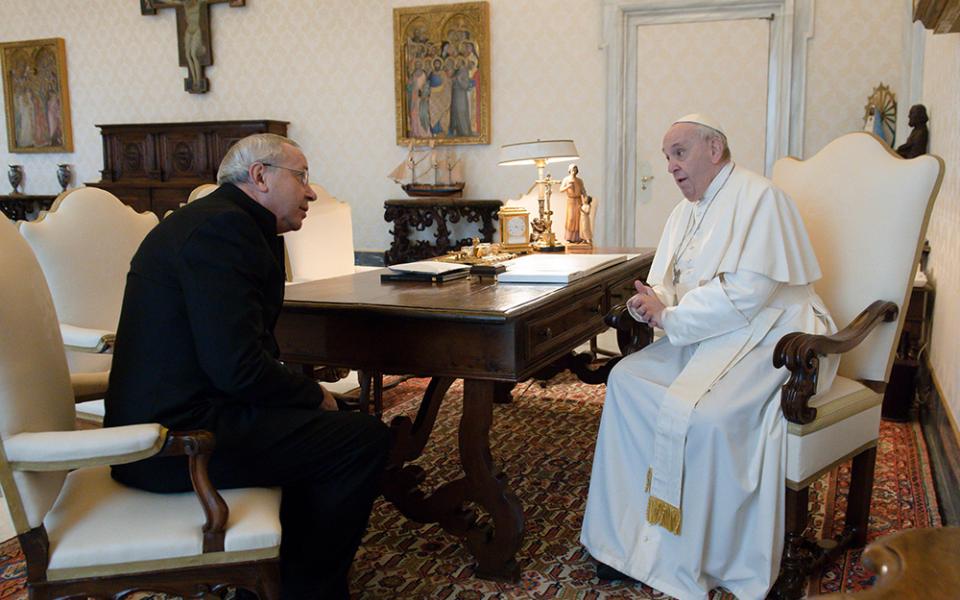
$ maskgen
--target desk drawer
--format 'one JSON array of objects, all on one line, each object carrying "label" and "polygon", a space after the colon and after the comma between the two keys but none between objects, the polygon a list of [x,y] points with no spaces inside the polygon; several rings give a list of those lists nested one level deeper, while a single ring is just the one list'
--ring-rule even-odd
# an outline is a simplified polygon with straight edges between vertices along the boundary
[{"label": "desk drawer", "polygon": [[536,358],[568,344],[571,339],[597,328],[602,322],[604,303],[604,293],[602,287],[597,286],[571,299],[569,303],[552,315],[531,321],[526,328],[526,337],[530,358]]}]

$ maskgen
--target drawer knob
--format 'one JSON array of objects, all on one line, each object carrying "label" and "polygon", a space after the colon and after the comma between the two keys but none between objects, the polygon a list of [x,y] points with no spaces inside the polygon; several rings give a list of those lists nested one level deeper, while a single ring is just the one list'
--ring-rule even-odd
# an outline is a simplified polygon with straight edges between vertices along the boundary
[{"label": "drawer knob", "polygon": [[540,337],[546,339],[550,339],[553,335],[552,329],[550,327],[546,327],[546,328],[540,331]]}]

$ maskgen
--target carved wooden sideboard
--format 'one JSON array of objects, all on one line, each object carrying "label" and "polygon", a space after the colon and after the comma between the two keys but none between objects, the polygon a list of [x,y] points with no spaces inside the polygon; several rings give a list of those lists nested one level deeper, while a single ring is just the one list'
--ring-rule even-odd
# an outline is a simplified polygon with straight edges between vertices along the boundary
[{"label": "carved wooden sideboard", "polygon": [[239,139],[251,134],[264,132],[286,135],[288,122],[271,120],[245,120],[173,123],[96,125],[101,129],[104,167],[101,181],[87,184],[107,190],[138,211],[151,210],[161,218],[166,211],[176,208],[186,200],[191,190],[200,184],[214,182],[219,165],[228,148]]},{"label": "carved wooden sideboard", "polygon": [[[384,201],[385,221],[394,223],[392,246],[383,254],[386,266],[394,264],[426,259],[441,255],[471,243],[471,238],[451,240],[450,224],[459,223],[462,217],[467,223],[478,223],[481,242],[492,242],[496,227],[493,223],[502,204],[501,200],[476,200],[457,198],[425,198],[395,199]],[[412,240],[408,237],[414,230],[422,231],[436,226],[435,243],[425,240]]]}]

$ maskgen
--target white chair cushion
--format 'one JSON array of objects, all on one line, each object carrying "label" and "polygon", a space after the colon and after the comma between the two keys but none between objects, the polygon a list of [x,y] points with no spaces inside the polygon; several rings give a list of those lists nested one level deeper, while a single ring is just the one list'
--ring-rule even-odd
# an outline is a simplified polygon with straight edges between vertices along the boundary
[{"label": "white chair cushion", "polygon": [[202,554],[204,513],[194,492],[175,494],[155,494],[123,486],[110,477],[109,467],[92,467],[71,472],[54,507],[44,520],[50,543],[49,579],[63,579],[81,574],[131,572],[142,567],[144,562],[155,563],[158,568],[170,568],[187,564],[207,564],[277,555],[281,537],[279,517],[281,491],[271,488],[245,488],[220,492],[230,508],[224,546],[227,553],[237,552],[236,557],[223,553]]},{"label": "white chair cushion", "polygon": [[838,375],[829,390],[813,397],[809,404],[817,409],[818,413],[814,421],[806,425],[788,424],[786,477],[788,485],[795,489],[802,487],[829,467],[876,442],[879,436],[879,426],[882,396],[857,382]]},{"label": "white chair cushion", "polygon": [[300,282],[339,276],[354,273],[354,247],[352,231],[352,215],[350,205],[334,198],[319,185],[311,184],[317,195],[317,200],[310,203],[309,212],[300,230],[288,232],[283,235],[285,242],[288,280]]}]

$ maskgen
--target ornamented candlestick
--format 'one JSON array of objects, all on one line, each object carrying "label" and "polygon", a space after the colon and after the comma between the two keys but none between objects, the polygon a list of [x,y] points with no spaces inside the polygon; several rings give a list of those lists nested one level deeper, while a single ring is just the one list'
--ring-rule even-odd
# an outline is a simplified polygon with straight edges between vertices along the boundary
[{"label": "ornamented candlestick", "polygon": [[63,191],[65,192],[70,183],[72,175],[70,164],[59,164],[57,171],[57,179]]}]

